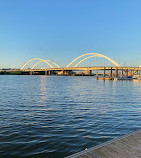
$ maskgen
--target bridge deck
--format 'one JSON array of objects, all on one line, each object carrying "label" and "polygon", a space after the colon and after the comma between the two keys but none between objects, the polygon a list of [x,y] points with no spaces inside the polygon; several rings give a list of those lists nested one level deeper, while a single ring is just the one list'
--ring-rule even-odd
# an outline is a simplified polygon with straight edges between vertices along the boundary
[{"label": "bridge deck", "polygon": [[93,147],[89,149],[75,154],[67,157],[68,158],[141,158],[141,130],[140,130],[127,135],[121,137],[107,142],[97,146]]}]

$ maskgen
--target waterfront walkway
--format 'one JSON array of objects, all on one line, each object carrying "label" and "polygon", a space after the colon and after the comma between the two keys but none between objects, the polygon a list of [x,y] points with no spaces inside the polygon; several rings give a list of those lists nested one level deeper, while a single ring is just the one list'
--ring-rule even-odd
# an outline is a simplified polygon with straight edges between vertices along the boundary
[{"label": "waterfront walkway", "polygon": [[140,130],[129,134],[110,141],[106,142],[102,144],[91,148],[80,152],[73,155],[66,157],[69,158],[141,158],[141,130]]}]

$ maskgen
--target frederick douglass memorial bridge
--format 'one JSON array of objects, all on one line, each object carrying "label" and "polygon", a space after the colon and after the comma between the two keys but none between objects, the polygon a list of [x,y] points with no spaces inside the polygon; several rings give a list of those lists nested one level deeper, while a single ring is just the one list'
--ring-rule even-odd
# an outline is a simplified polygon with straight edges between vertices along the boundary
[{"label": "frederick douglass memorial bridge", "polygon": [[[110,77],[114,76],[112,75],[118,76],[119,74],[123,75],[124,74],[127,76],[131,76],[136,73],[138,73],[140,72],[140,68],[138,67],[128,67],[122,66],[115,61],[108,57],[98,53],[87,53],[80,56],[79,56],[69,63],[67,66],[63,67],[60,66],[56,63],[54,61],[37,58],[32,59],[25,63],[20,70],[21,72],[32,75],[35,74],[41,73],[47,75],[54,75],[52,74],[61,75],[74,75],[74,72],[77,71],[81,71],[85,72],[84,75],[92,75],[92,71],[96,71],[97,76],[98,74],[98,72],[103,72],[103,76],[105,77],[106,73],[107,70]],[[107,65],[102,66],[101,61],[98,65],[90,66],[82,66],[82,63],[87,61],[88,59],[93,58],[98,58],[96,57],[103,58],[112,64],[109,66],[105,66]],[[43,63],[44,63],[48,66],[45,68],[37,68]],[[28,66],[31,65],[30,67]],[[15,70],[10,70],[13,71]]]}]

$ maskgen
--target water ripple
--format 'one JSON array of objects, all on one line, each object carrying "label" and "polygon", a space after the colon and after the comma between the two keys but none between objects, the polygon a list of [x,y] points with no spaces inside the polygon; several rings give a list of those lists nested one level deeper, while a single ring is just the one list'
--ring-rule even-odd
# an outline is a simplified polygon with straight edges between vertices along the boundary
[{"label": "water ripple", "polygon": [[24,76],[0,76],[0,125],[0,157],[49,157],[60,158],[93,146],[141,128],[140,119],[141,121],[141,99],[140,95],[141,89],[141,82],[126,82],[98,81],[93,77],[68,77]]}]

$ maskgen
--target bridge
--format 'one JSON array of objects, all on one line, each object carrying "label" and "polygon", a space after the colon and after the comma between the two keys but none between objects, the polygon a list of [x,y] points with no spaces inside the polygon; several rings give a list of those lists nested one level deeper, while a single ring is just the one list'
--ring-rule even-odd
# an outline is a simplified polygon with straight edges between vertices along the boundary
[{"label": "bridge", "polygon": [[[122,66],[112,59],[104,55],[97,53],[87,53],[80,56],[79,56],[72,61],[65,67],[61,67],[56,63],[54,61],[41,59],[39,58],[35,58],[30,60],[23,65],[20,71],[24,73],[29,73],[30,75],[40,73],[42,72],[43,73],[46,75],[56,74],[59,75],[74,75],[73,71],[85,71],[85,75],[92,75],[92,71],[96,71],[97,75],[98,75],[98,71],[103,71],[103,75],[105,78],[106,74],[107,69],[108,70],[109,76],[112,77],[113,75],[118,76],[119,74],[124,75],[122,74],[126,74],[126,76],[131,76],[136,73],[138,73],[140,72],[140,68],[138,67],[128,67]],[[91,58],[98,58],[96,57],[103,58],[112,64],[111,66],[82,66],[82,63],[86,61]],[[41,63],[44,63],[49,67],[45,68],[37,68]],[[7,72],[18,71],[20,70],[18,70],[7,70]],[[33,63],[31,67],[29,69],[28,65],[32,63]]]},{"label": "bridge", "polygon": [[[77,67],[86,60],[90,59],[91,58],[100,57],[104,58],[108,60],[112,63],[117,67],[121,67],[119,64],[110,58],[101,54],[97,53],[86,53],[88,54],[84,54],[76,58],[65,67],[66,68],[72,67],[72,66],[75,62],[75,65],[73,67],[76,68]],[[30,63],[33,61],[36,61],[34,60],[39,61],[34,65],[33,65],[31,69],[33,69],[38,65],[43,62],[47,64],[50,68],[55,68],[55,67],[59,68],[61,67],[54,62],[54,61],[49,60],[45,60],[38,58],[34,58],[36,59],[32,59],[25,64],[24,65],[21,69],[22,70]],[[53,66],[51,65],[52,63],[53,65]],[[81,59],[80,61],[78,60]],[[84,57],[86,58],[83,58]],[[80,62],[77,62],[78,61]]]}]

